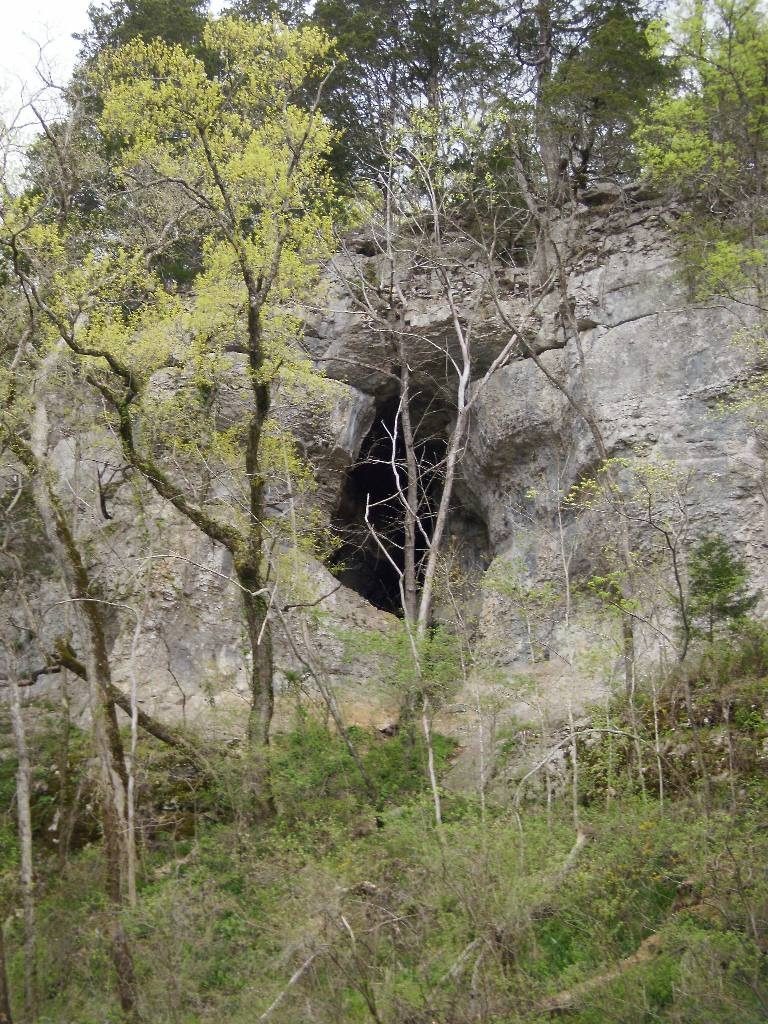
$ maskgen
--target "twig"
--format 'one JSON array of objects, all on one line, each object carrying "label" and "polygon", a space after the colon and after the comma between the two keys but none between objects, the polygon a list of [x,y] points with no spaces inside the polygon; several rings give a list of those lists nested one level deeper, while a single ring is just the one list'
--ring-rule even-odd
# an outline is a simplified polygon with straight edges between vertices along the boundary
[{"label": "twig", "polygon": [[323,946],[312,954],[293,974],[285,986],[263,1014],[262,1013],[256,1021],[263,1022],[268,1019],[281,1003],[292,986],[296,984],[302,976],[315,960],[327,947]]},{"label": "twig", "polygon": [[334,594],[342,587],[342,583],[340,581],[334,588],[327,593],[322,595],[315,600],[310,602],[299,602],[283,605],[281,609],[284,612],[295,609],[302,608],[307,608],[314,607],[331,597]]}]

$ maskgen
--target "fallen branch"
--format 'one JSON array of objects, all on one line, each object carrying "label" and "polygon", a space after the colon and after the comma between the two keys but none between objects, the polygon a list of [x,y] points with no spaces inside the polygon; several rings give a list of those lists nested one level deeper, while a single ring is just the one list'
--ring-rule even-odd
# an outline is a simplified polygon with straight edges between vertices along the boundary
[{"label": "fallen branch", "polygon": [[[188,739],[162,723],[151,715],[139,708],[137,712],[138,724],[145,732],[167,745],[180,750],[191,757],[202,770],[209,771],[198,748]],[[34,672],[26,685],[30,685],[42,675],[55,674],[65,668],[82,680],[87,681],[86,668],[66,641],[59,640],[56,645],[56,657],[50,664]],[[103,687],[105,693],[110,702],[128,714],[132,714],[131,698],[110,682]]]},{"label": "fallen branch", "polygon": [[[612,967],[546,999],[539,1005],[538,1010],[553,1016],[567,1014],[575,1011],[578,1007],[579,1002],[593,991],[610,983],[634,968],[650,961],[662,951],[664,939],[661,932],[655,932],[642,941],[634,953],[620,961]],[[704,903],[698,903],[691,906],[684,903],[671,917],[684,910],[689,914],[708,914],[708,909]]]},{"label": "fallen branch", "polygon": [[260,1024],[268,1019],[281,1003],[292,986],[298,982],[302,976],[324,949],[326,948],[321,946],[321,949],[316,950],[293,974],[286,985],[267,1009],[256,1021]]},{"label": "fallen branch", "polygon": [[658,933],[653,933],[644,940],[635,952],[611,968],[549,998],[540,1005],[539,1010],[552,1015],[566,1014],[575,1011],[580,1000],[595,989],[610,983],[635,967],[651,960],[659,953],[662,946],[662,936]]}]

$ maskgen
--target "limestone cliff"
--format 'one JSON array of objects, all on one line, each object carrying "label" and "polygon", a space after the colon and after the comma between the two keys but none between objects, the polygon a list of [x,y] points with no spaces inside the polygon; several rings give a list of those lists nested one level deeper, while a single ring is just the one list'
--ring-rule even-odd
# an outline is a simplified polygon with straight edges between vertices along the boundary
[{"label": "limestone cliff", "polygon": [[[565,386],[562,392],[547,383],[531,359],[519,358],[497,372],[478,398],[463,463],[452,526],[452,544],[462,564],[477,569],[509,567],[530,603],[506,599],[491,587],[471,595],[476,625],[471,642],[490,671],[480,672],[448,708],[442,724],[470,747],[477,743],[478,705],[490,707],[496,725],[508,718],[554,728],[568,711],[602,699],[620,682],[621,654],[615,622],[584,585],[592,573],[607,571],[603,552],[616,525],[597,513],[582,514],[562,501],[599,463],[594,435],[563,393],[587,393],[610,459],[620,459],[628,476],[652,465],[667,475],[654,515],[677,530],[684,546],[707,532],[720,532],[749,563],[755,587],[765,587],[767,530],[765,454],[759,434],[734,402],[749,371],[748,358],[738,340],[755,315],[743,302],[725,299],[693,301],[677,256],[673,213],[638,192],[596,188],[569,227],[576,256],[567,289],[580,337],[566,341],[558,296],[542,304],[535,345],[550,375]],[[647,675],[662,656],[673,657],[677,626],[670,568],[641,517],[632,527],[648,620],[637,614],[637,661]],[[350,314],[335,313],[316,327],[315,349],[331,373],[374,396],[383,411],[393,366],[378,338],[367,339]],[[410,323],[415,333],[438,338],[445,329],[446,311],[424,287],[421,314]],[[490,317],[482,339],[481,371],[506,339]],[[515,273],[510,274],[505,302],[518,303]],[[570,594],[565,599],[564,565],[567,561]]]},{"label": "limestone cliff", "polygon": [[[744,414],[727,405],[747,372],[746,356],[732,339],[750,320],[750,308],[734,301],[692,302],[676,261],[671,214],[640,194],[608,189],[594,193],[570,227],[577,241],[567,292],[579,329],[578,341],[564,339],[559,297],[544,300],[538,313],[535,346],[551,375],[568,389],[587,391],[610,457],[674,466],[684,486],[688,536],[716,529],[732,541],[753,569],[756,586],[766,582],[765,553],[768,542],[764,453]],[[599,462],[593,435],[562,392],[549,385],[531,359],[519,357],[496,373],[478,398],[462,464],[448,547],[466,570],[510,565],[526,593],[539,595],[527,613],[497,590],[468,586],[465,595],[473,647],[492,670],[477,674],[443,711],[442,726],[473,746],[480,727],[490,731],[510,716],[554,727],[570,705],[577,710],[617,685],[619,655],[611,635],[611,618],[582,584],[600,566],[606,523],[562,505],[562,500]],[[248,699],[238,603],[226,558],[166,511],[144,498],[142,517],[152,524],[153,540],[137,524],[135,497],[128,481],[111,491],[109,522],[98,514],[94,465],[108,463],[114,443],[107,437],[59,436],[52,425],[49,440],[68,488],[85,513],[89,541],[101,560],[116,559],[128,578],[143,558],[152,560],[151,600],[131,599],[141,616],[137,633],[132,617],[115,616],[114,654],[118,683],[127,685],[133,672],[147,710],[206,722],[218,732],[238,734]],[[355,463],[375,442],[380,425],[393,411],[395,356],[354,310],[340,288],[329,285],[321,313],[308,317],[307,344],[314,358],[336,383],[331,398],[310,417],[290,422],[318,480],[318,501],[331,522],[347,531],[348,556],[339,585],[330,571],[313,562],[305,570],[312,592],[324,596],[312,621],[314,657],[334,687],[350,721],[385,723],[396,701],[370,661],[343,658],[341,632],[353,628],[386,630],[392,622],[375,558],[366,557],[359,491],[372,483],[355,476]],[[410,322],[423,391],[433,379],[428,345],[419,357],[419,339],[440,338],[448,316],[426,279],[419,285],[418,313]],[[279,636],[280,717],[289,714],[293,687],[313,688],[305,665]],[[659,634],[674,627],[665,612],[638,631],[640,652],[650,662],[660,649]],[[483,371],[506,340],[491,310],[478,342]],[[503,299],[514,310],[521,285],[514,272],[506,272]],[[434,401],[434,433],[450,422],[450,403]],[[55,635],[64,616],[60,609],[44,617],[44,633]],[[666,587],[663,568],[656,577],[648,569],[649,586]],[[353,257],[370,261],[363,239]]]}]

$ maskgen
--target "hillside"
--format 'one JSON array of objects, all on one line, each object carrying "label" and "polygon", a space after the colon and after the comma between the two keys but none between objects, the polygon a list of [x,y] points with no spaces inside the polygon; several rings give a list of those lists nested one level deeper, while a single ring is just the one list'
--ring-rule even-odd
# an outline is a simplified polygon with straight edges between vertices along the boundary
[{"label": "hillside", "polygon": [[278,1024],[536,1024],[559,1017],[592,1024],[755,1022],[766,1019],[768,679],[766,221],[768,16],[757,0],[674,5],[463,0],[236,1],[210,14],[203,0],[109,0],[91,8],[74,76],[61,88],[41,64],[30,101],[4,123],[0,233],[0,722],[0,1024],[217,1024],[260,1021]]}]

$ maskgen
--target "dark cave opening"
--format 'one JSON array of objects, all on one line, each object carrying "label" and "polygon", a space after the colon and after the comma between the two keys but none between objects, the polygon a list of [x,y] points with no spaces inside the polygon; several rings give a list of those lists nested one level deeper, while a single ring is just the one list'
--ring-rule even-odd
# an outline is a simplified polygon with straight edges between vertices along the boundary
[{"label": "dark cave opening", "polygon": [[[402,431],[397,430],[393,465],[392,436],[396,428],[399,404],[395,396],[379,404],[373,425],[364,441],[357,461],[347,474],[332,525],[341,542],[330,567],[339,581],[354,590],[376,607],[395,614],[402,614],[398,569],[402,571],[404,539],[403,508],[397,492],[395,469],[399,474],[404,489],[406,478]],[[416,456],[419,467],[421,500],[419,511],[424,532],[430,537],[439,488],[440,467],[446,451],[445,430],[447,419],[446,415],[425,407],[413,409]],[[370,509],[369,517],[372,526],[388,553],[388,558],[365,523],[366,506]],[[417,563],[426,551],[426,540],[422,534],[417,542]]]}]

